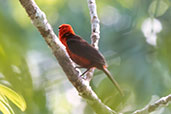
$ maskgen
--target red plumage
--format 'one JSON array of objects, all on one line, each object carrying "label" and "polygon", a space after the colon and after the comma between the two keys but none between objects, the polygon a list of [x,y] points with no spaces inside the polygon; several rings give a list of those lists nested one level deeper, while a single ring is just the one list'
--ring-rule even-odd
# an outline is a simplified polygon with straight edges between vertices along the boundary
[{"label": "red plumage", "polygon": [[66,48],[67,52],[72,60],[81,67],[83,68],[87,68],[86,72],[82,73],[84,74],[90,69],[94,67],[100,69],[98,70],[102,70],[110,79],[117,88],[122,95],[123,95],[123,93],[120,88],[118,84],[113,78],[110,73],[107,69],[107,66],[105,60],[103,56],[99,51],[89,44],[79,36],[77,36],[72,28],[69,24],[61,24],[63,25],[59,26],[59,38],[62,43]]}]

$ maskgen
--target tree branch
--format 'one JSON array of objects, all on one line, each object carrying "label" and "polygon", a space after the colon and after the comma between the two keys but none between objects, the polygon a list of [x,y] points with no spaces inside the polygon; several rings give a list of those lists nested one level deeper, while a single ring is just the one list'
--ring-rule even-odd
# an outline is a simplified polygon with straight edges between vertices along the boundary
[{"label": "tree branch", "polygon": [[135,114],[149,114],[149,113],[154,111],[158,108],[162,106],[167,106],[170,102],[171,104],[171,94],[168,95],[168,96],[160,98],[160,99],[153,104],[148,105],[142,109],[138,110],[132,113]]},{"label": "tree branch", "polygon": [[97,12],[95,0],[87,0],[88,4],[89,12],[90,12],[91,22],[91,38],[92,44],[97,50],[98,48],[98,44],[100,37],[100,21],[98,17]]},{"label": "tree branch", "polygon": [[[75,70],[73,65],[71,61],[66,53],[64,48],[63,47],[63,46],[53,31],[52,28],[48,22],[45,15],[36,4],[34,1],[35,0],[19,0],[22,5],[25,9],[32,22],[34,25],[39,31],[50,48],[51,48],[54,55],[65,73],[70,81],[77,90],[82,97],[86,99],[89,105],[93,108],[96,113],[101,114],[116,114],[116,112],[112,111],[110,108],[105,105],[104,105],[91,88],[86,82],[86,81],[79,77],[79,75],[78,71]],[[95,27],[95,28],[97,29],[93,29],[93,35],[92,36],[92,37],[97,36],[97,38],[99,38],[99,33],[98,28],[100,27],[96,27],[99,24],[93,24],[93,28]],[[92,2],[89,3],[92,4]],[[94,41],[97,42],[99,41]],[[96,34],[97,32],[98,34]]]},{"label": "tree branch", "polygon": [[[97,49],[98,49],[98,44],[100,37],[100,21],[98,17],[97,12],[96,4],[95,0],[87,0],[88,4],[89,11],[91,19],[91,42],[93,46]],[[91,69],[90,70],[90,71],[86,73],[86,80],[90,82],[93,76],[94,71],[95,69],[93,68]]]}]

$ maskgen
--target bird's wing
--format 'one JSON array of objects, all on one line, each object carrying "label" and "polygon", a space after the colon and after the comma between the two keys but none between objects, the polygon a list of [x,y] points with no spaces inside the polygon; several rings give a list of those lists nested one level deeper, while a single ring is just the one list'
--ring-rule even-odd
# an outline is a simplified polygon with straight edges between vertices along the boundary
[{"label": "bird's wing", "polygon": [[89,44],[84,40],[79,37],[80,36],[73,35],[73,36],[67,39],[67,44],[70,51],[75,54],[82,57],[87,59],[91,61],[91,62],[96,64],[96,63],[98,64],[105,65],[105,61],[103,55],[97,50],[92,46]]}]

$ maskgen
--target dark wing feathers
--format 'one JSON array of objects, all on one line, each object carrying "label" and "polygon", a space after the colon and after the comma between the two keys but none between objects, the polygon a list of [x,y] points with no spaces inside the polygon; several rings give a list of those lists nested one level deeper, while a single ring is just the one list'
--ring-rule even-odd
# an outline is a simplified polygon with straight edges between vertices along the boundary
[{"label": "dark wing feathers", "polygon": [[89,44],[84,40],[79,37],[80,36],[72,35],[73,36],[69,36],[67,37],[71,37],[67,39],[67,44],[70,51],[75,54],[85,58],[91,61],[92,63],[101,65],[105,65],[105,61],[103,55],[97,50]]}]

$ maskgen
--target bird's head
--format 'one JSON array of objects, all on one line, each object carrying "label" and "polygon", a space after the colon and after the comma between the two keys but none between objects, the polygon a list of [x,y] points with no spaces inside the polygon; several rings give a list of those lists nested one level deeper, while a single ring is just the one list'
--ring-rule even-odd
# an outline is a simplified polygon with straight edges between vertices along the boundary
[{"label": "bird's head", "polygon": [[64,24],[60,25],[58,29],[59,29],[59,37],[61,37],[67,33],[75,34],[73,28],[72,29],[71,25],[67,24]]},{"label": "bird's head", "polygon": [[71,25],[67,24],[64,24],[60,25],[58,29],[59,29],[59,35],[58,33],[59,38],[62,43],[62,44],[66,46],[67,33],[68,34],[74,34],[75,35],[73,28],[72,29]]}]

